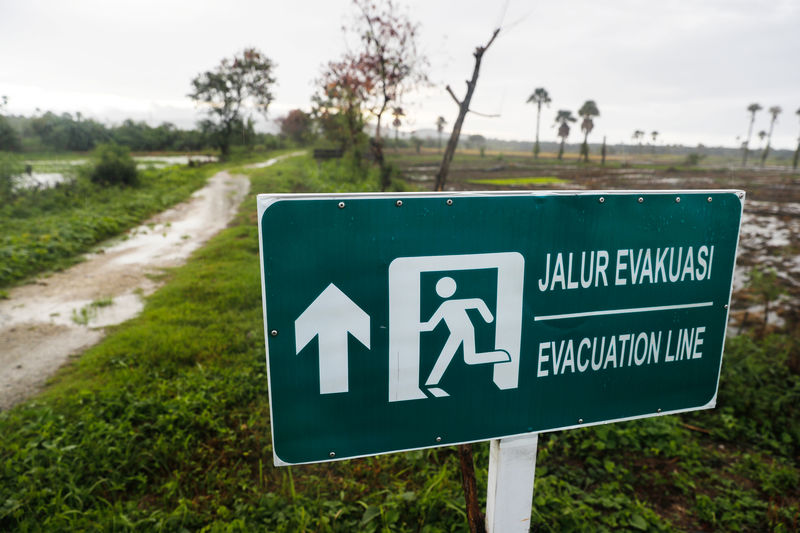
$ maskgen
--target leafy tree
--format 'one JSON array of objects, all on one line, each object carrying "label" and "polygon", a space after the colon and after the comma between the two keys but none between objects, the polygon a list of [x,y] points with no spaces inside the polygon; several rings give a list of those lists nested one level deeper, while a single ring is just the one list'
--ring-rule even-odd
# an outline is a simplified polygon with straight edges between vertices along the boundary
[{"label": "leafy tree", "polygon": [[771,106],[768,111],[771,115],[770,127],[767,135],[767,139],[766,146],[762,152],[761,163],[762,167],[764,165],[768,155],[770,149],[771,137],[773,131],[774,125],[777,120],[778,115],[782,112],[782,108],[779,106]]},{"label": "leafy tree", "polygon": [[317,80],[318,91],[312,98],[312,114],[319,124],[326,138],[338,145],[341,149],[352,152],[359,157],[367,141],[364,129],[366,124],[364,107],[367,94],[374,84],[370,71],[363,65],[359,57],[349,55],[338,61],[331,61],[325,66],[321,78]]},{"label": "leafy tree", "polygon": [[442,134],[444,127],[447,123],[443,116],[439,116],[436,121],[436,126],[438,134],[438,147],[441,151],[441,146]]},{"label": "leafy tree", "polygon": [[757,103],[751,103],[747,108],[747,110],[750,114],[750,121],[748,129],[747,137],[743,144],[743,156],[742,167],[746,166],[749,153],[749,144],[755,119],[755,114],[762,109],[763,109],[761,105]]},{"label": "leafy tree", "polygon": [[415,135],[412,135],[410,139],[412,144],[415,148],[415,151],[418,155],[421,151],[421,147],[424,141]]},{"label": "leafy tree", "polygon": [[17,152],[22,149],[22,145],[20,137],[16,130],[11,125],[6,118],[0,115],[0,151]]},{"label": "leafy tree", "polygon": [[600,115],[597,105],[594,100],[587,100],[581,107],[577,113],[582,117],[581,129],[584,133],[584,140],[581,148],[581,152],[584,158],[584,162],[589,162],[589,155],[588,136],[593,129],[594,125],[593,118]]},{"label": "leafy tree", "polygon": [[127,147],[122,146],[112,143],[98,145],[93,154],[93,166],[90,172],[90,178],[92,182],[108,185],[134,185],[138,183],[138,174],[135,161],[133,160]]},{"label": "leafy tree", "polygon": [[536,104],[537,108],[536,135],[533,152],[536,159],[540,152],[539,134],[540,126],[540,116],[542,104],[550,105],[551,99],[546,89],[540,87],[535,89],[533,93],[528,97],[527,103],[531,103]]},{"label": "leafy tree", "polygon": [[78,113],[74,119],[68,112],[58,115],[48,112],[33,119],[30,124],[32,130],[41,140],[45,147],[59,151],[67,150],[76,151],[89,151],[98,143],[109,141],[109,132],[103,125],[92,120],[83,120]]},{"label": "leafy tree", "polygon": [[231,60],[224,58],[215,69],[198,74],[191,82],[193,90],[189,95],[196,103],[205,106],[209,119],[204,125],[214,137],[224,159],[230,154],[231,139],[235,125],[244,123],[242,115],[246,107],[250,106],[265,115],[273,98],[271,89],[275,82],[272,72],[274,66],[272,61],[255,48],[248,48]]},{"label": "leafy tree", "polygon": [[16,155],[0,152],[0,201],[6,201],[10,200],[14,192],[14,177],[22,173],[23,167]]},{"label": "leafy tree", "polygon": [[476,146],[479,148],[481,157],[485,155],[486,142],[486,138],[482,135],[478,134],[473,134],[468,137],[468,145]]},{"label": "leafy tree", "polygon": [[0,99],[0,151],[6,151],[15,152],[21,150],[21,141],[18,133],[11,125],[2,114],[6,108],[8,100],[6,96],[2,96]]},{"label": "leafy tree", "polygon": [[292,109],[286,116],[279,119],[280,129],[281,133],[293,141],[298,144],[302,144],[308,141],[311,134],[311,130],[312,120],[310,115],[299,109]]},{"label": "leafy tree", "polygon": [[558,136],[561,140],[558,156],[559,161],[563,159],[564,148],[566,139],[569,136],[570,130],[569,122],[576,122],[576,118],[572,116],[572,112],[568,110],[558,110],[555,123],[559,125]]}]

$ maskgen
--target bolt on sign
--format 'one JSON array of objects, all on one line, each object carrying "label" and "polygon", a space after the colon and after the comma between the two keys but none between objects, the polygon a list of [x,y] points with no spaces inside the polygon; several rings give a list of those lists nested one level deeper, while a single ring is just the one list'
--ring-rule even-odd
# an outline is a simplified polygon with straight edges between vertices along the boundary
[{"label": "bolt on sign", "polygon": [[714,407],[717,391],[744,195],[743,191],[682,191],[364,195],[259,195],[258,200],[262,285],[273,443],[276,464],[308,463],[497,438]]}]

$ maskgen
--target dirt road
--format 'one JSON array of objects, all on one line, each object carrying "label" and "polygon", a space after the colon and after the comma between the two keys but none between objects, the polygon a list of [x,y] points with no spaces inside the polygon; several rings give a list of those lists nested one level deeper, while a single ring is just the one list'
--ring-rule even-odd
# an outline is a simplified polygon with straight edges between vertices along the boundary
[{"label": "dirt road", "polygon": [[[182,264],[191,253],[228,224],[249,189],[249,180],[244,176],[221,172],[210,178],[206,186],[194,193],[190,199],[154,217],[120,238],[104,243],[98,251],[87,255],[86,260],[69,269],[11,290],[8,299],[0,302],[0,409],[7,409],[40,389],[47,379],[68,359],[96,343],[104,336],[103,327],[120,323],[137,315],[144,306],[143,297],[152,293],[160,286],[148,275]],[[264,167],[276,163],[276,158],[257,165]]]}]

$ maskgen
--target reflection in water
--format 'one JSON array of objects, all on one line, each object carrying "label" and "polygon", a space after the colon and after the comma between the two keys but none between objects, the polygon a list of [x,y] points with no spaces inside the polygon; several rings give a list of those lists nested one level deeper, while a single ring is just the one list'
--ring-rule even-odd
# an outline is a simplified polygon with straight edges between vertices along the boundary
[{"label": "reflection in water", "polygon": [[[14,188],[19,189],[45,189],[70,180],[71,173],[66,168],[87,164],[88,159],[76,159],[74,160],[48,160],[28,161],[24,162],[29,169],[34,168],[43,170],[28,172],[14,178]],[[137,168],[144,169],[149,168],[158,169],[176,165],[203,164],[217,161],[217,157],[209,155],[183,154],[185,155],[157,156],[137,156],[133,158],[137,163]]]}]

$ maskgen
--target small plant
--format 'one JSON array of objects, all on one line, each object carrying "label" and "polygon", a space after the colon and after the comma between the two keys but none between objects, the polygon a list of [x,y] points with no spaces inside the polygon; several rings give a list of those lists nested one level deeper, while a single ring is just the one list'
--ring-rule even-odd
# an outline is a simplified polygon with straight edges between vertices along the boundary
[{"label": "small plant", "polygon": [[768,324],[769,303],[777,298],[784,293],[784,289],[779,283],[777,273],[774,268],[766,269],[755,267],[749,273],[749,278],[746,285],[760,298],[764,305],[764,328]]},{"label": "small plant", "polygon": [[73,309],[72,314],[72,321],[79,325],[86,325],[97,316],[97,309],[109,306],[113,304],[113,299],[110,297],[105,297],[94,301],[78,310]]},{"label": "small plant", "polygon": [[688,166],[696,166],[704,159],[705,155],[696,153],[697,152],[692,152],[687,155],[683,163]]},{"label": "small plant", "polygon": [[90,179],[95,183],[114,185],[124,185],[129,186],[138,184],[138,174],[135,161],[130,155],[128,148],[113,143],[98,145],[93,155],[94,161],[94,165],[90,173]]}]

